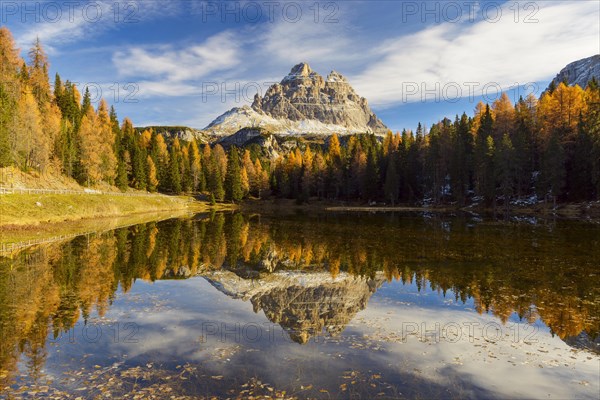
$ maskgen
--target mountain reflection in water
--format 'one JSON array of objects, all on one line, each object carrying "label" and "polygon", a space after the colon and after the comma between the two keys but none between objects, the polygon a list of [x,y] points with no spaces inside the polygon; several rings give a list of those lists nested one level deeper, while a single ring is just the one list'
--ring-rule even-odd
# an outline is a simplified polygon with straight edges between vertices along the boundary
[{"label": "mountain reflection in water", "polygon": [[341,334],[358,312],[366,308],[370,299],[386,281],[415,285],[418,291],[433,290],[444,296],[451,293],[455,300],[463,303],[470,300],[478,313],[488,313],[504,324],[512,317],[532,323],[541,322],[569,345],[598,352],[597,340],[600,324],[600,280],[597,269],[600,256],[600,226],[570,222],[543,223],[539,225],[473,222],[467,217],[425,217],[418,215],[254,215],[217,213],[193,218],[143,224],[104,233],[79,237],[71,241],[34,247],[0,257],[0,388],[11,385],[19,369],[20,360],[26,360],[28,375],[33,378],[41,374],[45,364],[49,339],[69,330],[81,319],[86,320],[94,313],[101,317],[110,309],[119,291],[127,293],[138,279],[152,281],[200,276],[228,297],[250,302],[255,312],[262,311],[268,320],[281,326],[293,341],[303,344],[322,334],[334,336]]}]

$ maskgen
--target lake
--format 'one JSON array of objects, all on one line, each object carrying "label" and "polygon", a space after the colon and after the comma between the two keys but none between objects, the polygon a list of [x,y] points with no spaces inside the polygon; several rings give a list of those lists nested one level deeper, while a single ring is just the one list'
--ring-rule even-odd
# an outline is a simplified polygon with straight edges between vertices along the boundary
[{"label": "lake", "polygon": [[449,215],[426,213],[313,213],[289,212],[276,214],[216,213],[143,224],[33,247],[0,257],[0,397],[100,398],[106,396],[125,398],[245,397],[318,398],[597,398],[600,391],[600,224],[527,218],[498,221],[467,214]]}]

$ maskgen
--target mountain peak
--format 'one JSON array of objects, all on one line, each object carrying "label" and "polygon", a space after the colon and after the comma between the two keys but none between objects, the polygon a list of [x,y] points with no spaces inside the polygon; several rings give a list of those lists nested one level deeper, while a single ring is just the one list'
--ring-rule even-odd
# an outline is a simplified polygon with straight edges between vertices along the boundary
[{"label": "mountain peak", "polygon": [[347,83],[347,79],[341,74],[338,72],[334,70],[333,69],[327,77],[327,82],[340,82]]},{"label": "mountain peak", "polygon": [[286,77],[284,77],[281,83],[283,84],[288,81],[301,80],[308,78],[321,77],[311,69],[308,63],[303,62],[294,66]]},{"label": "mountain peak", "polygon": [[301,62],[293,67],[290,73],[291,74],[303,76],[308,76],[313,72],[308,63],[305,62]]},{"label": "mountain peak", "polygon": [[340,134],[371,133],[384,136],[388,129],[371,110],[366,99],[358,95],[344,76],[334,70],[325,78],[312,70],[307,63],[303,62],[294,66],[289,74],[280,82],[269,87],[262,97],[257,93],[251,106],[252,112],[233,112],[229,112],[218,118],[206,128],[211,134],[228,135],[235,133],[231,128],[237,126],[238,130],[247,126],[249,119],[257,122],[251,126],[265,126],[271,133],[288,134],[315,134],[330,135],[334,133]]}]

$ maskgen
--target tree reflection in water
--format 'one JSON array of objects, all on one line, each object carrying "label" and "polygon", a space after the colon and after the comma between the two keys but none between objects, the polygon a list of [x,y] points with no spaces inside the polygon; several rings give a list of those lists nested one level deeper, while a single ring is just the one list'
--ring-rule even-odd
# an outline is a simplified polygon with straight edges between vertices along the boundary
[{"label": "tree reflection in water", "polygon": [[49,331],[56,337],[74,326],[80,318],[86,320],[94,308],[101,316],[109,309],[119,288],[126,293],[137,280],[183,279],[200,274],[231,296],[251,301],[256,311],[262,310],[269,319],[285,328],[295,341],[302,343],[325,330],[331,335],[341,332],[354,315],[365,307],[370,297],[385,280],[415,284],[420,290],[431,289],[445,295],[449,290],[462,302],[472,297],[478,313],[490,312],[505,324],[513,313],[532,323],[540,319],[560,338],[574,345],[581,344],[581,338],[597,339],[600,325],[600,281],[596,264],[600,257],[600,227],[591,224],[564,222],[536,225],[493,223],[474,224],[466,217],[425,217],[416,215],[275,215],[215,214],[133,226],[99,234],[79,237],[68,242],[34,247],[0,257],[0,385],[10,384],[22,354],[25,358],[29,375],[35,379],[44,365]]}]

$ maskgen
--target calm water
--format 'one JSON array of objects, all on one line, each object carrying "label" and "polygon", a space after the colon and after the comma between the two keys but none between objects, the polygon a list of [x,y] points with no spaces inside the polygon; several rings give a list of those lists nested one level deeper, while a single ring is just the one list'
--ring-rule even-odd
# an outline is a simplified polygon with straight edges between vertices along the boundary
[{"label": "calm water", "polygon": [[156,398],[177,396],[340,398],[598,398],[600,391],[600,269],[600,225],[557,221],[484,221],[467,216],[396,214],[249,215],[217,214],[139,225],[0,256],[0,397],[98,398],[102,396]]}]

